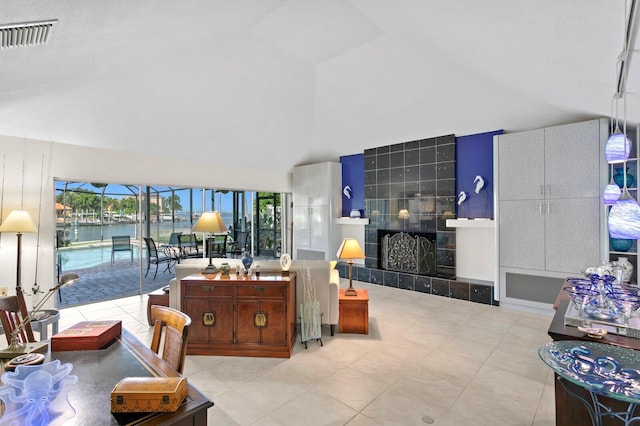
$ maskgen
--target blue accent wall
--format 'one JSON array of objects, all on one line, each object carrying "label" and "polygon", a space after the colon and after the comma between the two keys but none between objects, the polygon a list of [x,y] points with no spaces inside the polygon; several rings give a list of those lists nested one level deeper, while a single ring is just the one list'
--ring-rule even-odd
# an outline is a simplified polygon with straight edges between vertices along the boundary
[{"label": "blue accent wall", "polygon": [[[493,199],[493,136],[503,134],[503,130],[458,137],[456,137],[456,202],[462,190],[466,193],[466,200],[460,205],[456,204],[458,218],[494,218]],[[481,176],[484,180],[485,184],[477,195],[475,191],[476,185],[474,181],[476,176]]]},{"label": "blue accent wall", "polygon": [[[340,162],[342,165],[342,217],[349,217],[352,209],[360,210],[361,216],[364,217],[365,204],[364,191],[364,154],[356,154],[340,157]],[[347,198],[344,194],[344,189],[347,185],[351,188],[351,199]]]}]

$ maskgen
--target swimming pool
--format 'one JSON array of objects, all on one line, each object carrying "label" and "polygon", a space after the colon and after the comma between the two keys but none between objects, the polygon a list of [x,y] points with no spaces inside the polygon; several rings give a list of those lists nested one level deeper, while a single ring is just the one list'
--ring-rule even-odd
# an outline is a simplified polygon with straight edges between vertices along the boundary
[{"label": "swimming pool", "polygon": [[[111,245],[107,246],[75,249],[58,250],[58,260],[61,267],[61,272],[93,267],[105,263],[111,263]],[[115,260],[130,259],[132,255],[128,252],[115,252]],[[134,260],[139,258],[139,248],[133,245],[133,254]]]}]

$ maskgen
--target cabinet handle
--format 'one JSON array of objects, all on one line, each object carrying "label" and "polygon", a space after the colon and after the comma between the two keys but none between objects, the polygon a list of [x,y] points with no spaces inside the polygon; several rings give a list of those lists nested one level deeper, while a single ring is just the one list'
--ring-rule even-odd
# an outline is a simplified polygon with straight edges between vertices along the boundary
[{"label": "cabinet handle", "polygon": [[263,312],[259,312],[255,314],[254,319],[254,323],[256,327],[261,328],[266,327],[267,323],[267,314]]},{"label": "cabinet handle", "polygon": [[543,214],[542,207],[542,202],[539,202],[539,214],[541,215]]},{"label": "cabinet handle", "polygon": [[551,194],[551,184],[547,184],[547,196],[550,196]]},{"label": "cabinet handle", "polygon": [[545,193],[544,195],[544,185],[540,185],[540,196],[544,197]]},{"label": "cabinet handle", "polygon": [[215,288],[215,286],[211,285],[205,285],[207,286],[203,286],[202,289],[204,291],[213,291]]},{"label": "cabinet handle", "polygon": [[215,315],[216,317],[215,311],[211,312],[207,312],[203,313],[202,322],[203,320],[203,325],[208,326],[215,326],[216,321],[215,319]]},{"label": "cabinet handle", "polygon": [[254,286],[254,290],[257,292],[264,292],[266,289],[266,287],[264,286]]},{"label": "cabinet handle", "polygon": [[550,202],[547,202],[547,214],[550,214]]}]

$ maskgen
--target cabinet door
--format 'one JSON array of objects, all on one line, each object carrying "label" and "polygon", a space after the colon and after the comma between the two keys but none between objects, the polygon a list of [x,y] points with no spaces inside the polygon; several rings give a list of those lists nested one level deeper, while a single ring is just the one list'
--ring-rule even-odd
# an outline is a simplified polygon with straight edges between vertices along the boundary
[{"label": "cabinet door", "polygon": [[546,236],[546,269],[550,271],[564,272],[568,275],[578,276],[586,267],[600,265],[600,217],[598,213],[600,208],[600,202],[599,198],[576,198],[561,200],[548,200],[549,206],[548,213],[545,218]]},{"label": "cabinet door", "polygon": [[600,120],[590,121],[552,127],[544,129],[545,133],[545,193],[547,198],[554,199],[563,198],[596,197],[600,196],[600,139]]},{"label": "cabinet door", "polygon": [[500,201],[499,206],[499,252],[500,266],[505,267],[545,270],[545,215],[543,209],[544,200],[522,200],[520,201]]},{"label": "cabinet door", "polygon": [[245,344],[252,343],[257,344],[261,343],[261,329],[260,322],[256,323],[256,316],[262,313],[260,299],[239,299],[237,301],[237,338],[236,343],[241,344]]},{"label": "cabinet door", "polygon": [[204,313],[209,311],[209,302],[205,299],[196,299],[184,298],[183,303],[183,310],[192,320],[192,322],[189,330],[188,343],[202,343],[206,344],[209,343],[209,333],[210,327],[204,325],[202,319]]},{"label": "cabinet door", "polygon": [[[328,243],[330,230],[329,225],[330,221],[329,210],[329,205],[315,205],[310,207],[310,247],[319,250],[325,250],[329,248]],[[334,248],[337,252],[338,247]]]},{"label": "cabinet door", "polygon": [[513,200],[540,199],[544,197],[544,129],[530,131],[503,135],[498,136],[498,159],[499,165],[498,169],[499,189],[499,200]]},{"label": "cabinet door", "polygon": [[287,337],[286,328],[287,324],[285,304],[284,299],[276,300],[262,299],[262,311],[267,315],[267,325],[262,330],[261,343],[271,345],[287,345]]},{"label": "cabinet door", "polygon": [[[214,298],[209,300],[209,312],[213,314],[216,322],[212,325],[208,326],[210,331],[210,343],[233,343],[233,336],[234,316],[233,301],[230,299],[216,299]],[[205,319],[201,316],[201,317],[195,319],[204,322]]]},{"label": "cabinet door", "polygon": [[308,206],[294,206],[293,211],[293,234],[294,244],[296,248],[309,248],[311,244],[310,232],[311,234],[310,213],[309,215],[310,207]]}]

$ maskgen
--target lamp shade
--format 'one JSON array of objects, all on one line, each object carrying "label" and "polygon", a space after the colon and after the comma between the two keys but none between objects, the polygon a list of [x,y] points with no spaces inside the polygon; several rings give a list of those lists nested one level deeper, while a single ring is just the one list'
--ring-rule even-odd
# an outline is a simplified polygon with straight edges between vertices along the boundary
[{"label": "lamp shade", "polygon": [[640,239],[640,207],[637,202],[633,199],[625,188],[620,199],[611,207],[609,214],[608,223],[609,233],[611,238],[636,239]]},{"label": "lamp shade", "polygon": [[610,136],[605,146],[605,157],[608,164],[626,162],[629,159],[631,147],[631,143],[625,134],[621,132],[617,125],[614,134]]},{"label": "lamp shade", "polygon": [[399,219],[409,219],[410,216],[408,210],[406,209],[401,209],[398,215]]},{"label": "lamp shade", "polygon": [[219,212],[217,210],[212,212],[204,212],[200,217],[194,226],[192,231],[197,232],[222,233],[227,232],[227,228]]},{"label": "lamp shade", "polygon": [[345,238],[342,243],[338,250],[337,255],[338,259],[364,259],[365,255],[359,245],[357,239],[353,238]]},{"label": "lamp shade", "polygon": [[603,195],[603,203],[606,205],[614,205],[621,196],[622,192],[618,185],[614,183],[609,183],[605,188]]},{"label": "lamp shade", "polygon": [[0,232],[29,233],[33,233],[37,232],[37,228],[28,212],[24,210],[15,210],[10,212],[8,216],[0,226]]}]

